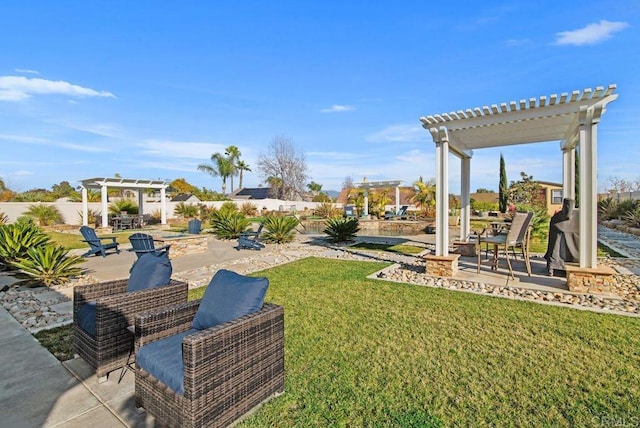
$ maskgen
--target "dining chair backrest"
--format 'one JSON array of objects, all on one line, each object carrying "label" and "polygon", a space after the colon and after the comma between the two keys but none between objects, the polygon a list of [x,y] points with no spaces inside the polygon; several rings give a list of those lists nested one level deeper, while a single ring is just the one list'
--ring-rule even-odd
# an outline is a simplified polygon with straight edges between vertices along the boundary
[{"label": "dining chair backrest", "polygon": [[526,236],[527,231],[533,217],[533,212],[519,212],[515,214],[513,219],[506,238],[506,243],[511,246],[519,244],[523,242]]}]

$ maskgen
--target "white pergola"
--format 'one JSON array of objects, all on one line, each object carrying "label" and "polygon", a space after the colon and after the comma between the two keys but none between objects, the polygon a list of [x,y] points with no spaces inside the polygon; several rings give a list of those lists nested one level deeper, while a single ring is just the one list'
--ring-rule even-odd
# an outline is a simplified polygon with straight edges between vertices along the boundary
[{"label": "white pergola", "polygon": [[554,141],[559,141],[562,154],[563,197],[575,199],[575,158],[577,149],[580,155],[579,170],[579,196],[580,248],[579,263],[581,268],[597,268],[597,126],[608,104],[617,98],[616,85],[612,84],[606,88],[600,87],[585,90],[526,99],[470,109],[421,117],[422,126],[430,132],[436,147],[436,256],[448,256],[448,197],[449,193],[448,178],[448,152],[454,153],[461,161],[461,217],[460,240],[466,240],[470,232],[470,175],[473,150],[477,149]]},{"label": "white pergola", "polygon": [[391,181],[377,181],[371,182],[367,181],[365,177],[361,183],[356,184],[356,187],[363,189],[364,193],[364,199],[363,216],[368,216],[368,201],[369,189],[373,188],[390,187],[395,187],[395,211],[398,212],[399,208],[400,192],[399,187],[402,182],[397,180]]},{"label": "white pergola", "polygon": [[102,228],[108,227],[108,216],[104,214],[108,213],[108,195],[107,191],[109,187],[114,188],[133,190],[137,192],[138,198],[139,213],[143,215],[143,206],[144,194],[143,190],[150,189],[159,189],[161,194],[161,223],[166,225],[166,189],[168,185],[167,181],[161,180],[131,179],[123,178],[109,178],[99,177],[80,180],[82,191],[82,211],[83,225],[88,225],[88,210],[87,189],[101,189],[101,194]]}]

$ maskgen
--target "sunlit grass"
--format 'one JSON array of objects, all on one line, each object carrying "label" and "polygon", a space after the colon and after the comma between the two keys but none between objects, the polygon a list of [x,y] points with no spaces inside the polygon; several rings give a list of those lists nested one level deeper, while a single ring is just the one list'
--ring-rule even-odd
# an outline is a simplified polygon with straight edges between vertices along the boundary
[{"label": "sunlit grass", "polygon": [[397,244],[386,244],[372,243],[362,242],[351,246],[350,248],[355,248],[371,250],[376,251],[382,251],[398,253],[412,255],[418,254],[426,249],[423,247],[419,247],[411,245]]}]

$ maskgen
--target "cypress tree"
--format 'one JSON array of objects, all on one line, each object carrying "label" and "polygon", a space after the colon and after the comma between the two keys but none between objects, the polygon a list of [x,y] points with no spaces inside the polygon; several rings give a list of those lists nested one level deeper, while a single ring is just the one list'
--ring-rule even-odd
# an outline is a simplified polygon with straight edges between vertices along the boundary
[{"label": "cypress tree", "polygon": [[502,153],[500,156],[500,171],[499,194],[499,209],[501,213],[506,213],[507,209],[508,201],[508,185],[506,171],[505,163]]}]

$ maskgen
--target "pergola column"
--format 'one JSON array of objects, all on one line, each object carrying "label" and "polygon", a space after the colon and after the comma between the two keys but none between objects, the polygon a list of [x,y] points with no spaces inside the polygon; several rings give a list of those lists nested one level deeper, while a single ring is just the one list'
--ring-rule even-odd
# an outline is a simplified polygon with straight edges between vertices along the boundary
[{"label": "pergola column", "polygon": [[563,149],[563,194],[563,198],[575,200],[575,155],[576,151],[574,147],[570,148]]},{"label": "pergola column", "polygon": [[81,186],[82,202],[82,225],[87,227],[88,223],[88,193],[87,189],[83,186],[82,188]]},{"label": "pergola column", "polygon": [[106,228],[109,226],[108,219],[108,199],[107,184],[103,184],[101,187],[101,218],[102,228]]},{"label": "pergola column", "polygon": [[167,217],[166,210],[167,212],[166,205],[166,189],[167,188],[163,187],[160,189],[161,199],[161,224],[164,224],[163,225],[167,223]]},{"label": "pergola column", "polygon": [[400,198],[400,193],[399,184],[395,189],[395,212],[397,213],[399,212]]},{"label": "pergola column", "polygon": [[448,198],[449,192],[448,179],[449,171],[448,164],[449,142],[449,137],[447,128],[443,126],[439,128],[430,128],[429,130],[436,145],[436,217],[435,221],[436,229],[436,256],[447,256],[449,235],[448,230],[448,213],[449,209]]},{"label": "pergola column", "polygon": [[459,237],[460,241],[465,241],[468,239],[470,232],[470,170],[471,159],[469,157],[463,156],[461,159],[461,208],[460,235]]},{"label": "pergola column", "polygon": [[579,225],[580,235],[579,258],[580,268],[597,268],[597,178],[596,174],[597,168],[597,127],[602,111],[602,106],[580,108],[579,119],[579,150],[580,154],[579,175],[580,186],[579,191],[580,204],[579,215]]},{"label": "pergola column", "polygon": [[364,189],[364,198],[363,217],[367,218],[366,217],[369,215],[368,208],[368,189],[366,186]]},{"label": "pergola column", "polygon": [[139,215],[142,216],[144,211],[143,209],[144,195],[144,189],[137,189],[138,203],[139,211]]}]

